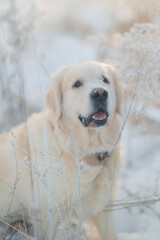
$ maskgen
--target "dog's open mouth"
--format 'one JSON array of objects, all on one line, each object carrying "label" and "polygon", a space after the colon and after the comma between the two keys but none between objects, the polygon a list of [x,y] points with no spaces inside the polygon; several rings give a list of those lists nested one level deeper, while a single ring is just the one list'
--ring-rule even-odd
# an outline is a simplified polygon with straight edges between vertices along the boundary
[{"label": "dog's open mouth", "polygon": [[105,112],[101,110],[99,110],[99,111],[93,114],[92,118],[97,121],[102,120],[104,120],[107,116]]},{"label": "dog's open mouth", "polygon": [[99,127],[104,125],[108,122],[107,121],[109,114],[105,111],[103,109],[99,109],[99,110],[92,114],[87,118],[80,115],[79,114],[79,118],[82,124],[86,127],[90,126]]}]

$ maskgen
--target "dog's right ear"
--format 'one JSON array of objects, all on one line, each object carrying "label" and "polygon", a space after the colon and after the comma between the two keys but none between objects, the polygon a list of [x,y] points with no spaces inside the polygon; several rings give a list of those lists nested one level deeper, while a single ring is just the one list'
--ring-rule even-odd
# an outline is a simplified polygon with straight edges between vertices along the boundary
[{"label": "dog's right ear", "polygon": [[52,85],[49,90],[46,96],[46,106],[51,112],[52,110],[53,116],[53,120],[56,121],[60,118],[61,114],[61,101],[60,86],[54,82],[54,78],[52,81]]},{"label": "dog's right ear", "polygon": [[66,75],[66,71],[68,68],[68,66],[60,68],[54,75],[51,84],[51,86],[46,96],[46,106],[51,112],[52,110],[53,116],[53,121],[55,122],[60,118],[62,114],[62,110],[61,106],[62,102],[62,89],[61,91],[62,85],[62,81],[64,77],[65,73]]}]

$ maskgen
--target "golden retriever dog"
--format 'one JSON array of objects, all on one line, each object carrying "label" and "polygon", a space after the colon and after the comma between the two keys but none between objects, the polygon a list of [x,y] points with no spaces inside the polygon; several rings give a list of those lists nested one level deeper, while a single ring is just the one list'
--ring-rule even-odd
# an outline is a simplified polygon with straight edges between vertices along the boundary
[{"label": "golden retriever dog", "polygon": [[78,220],[79,236],[77,239],[81,239],[82,235],[82,224],[85,219],[88,219],[95,223],[102,240],[115,240],[117,237],[113,221],[111,208],[117,189],[117,180],[121,159],[120,155],[119,138],[121,130],[121,91],[118,77],[113,67],[109,65],[97,62],[88,62],[86,63],[77,63],[60,69],[54,76],[48,93],[46,97],[46,107],[44,111],[34,114],[24,123],[16,127],[9,132],[5,133],[0,136],[0,200],[1,218],[11,223],[18,220],[22,220],[34,226],[34,239],[50,240],[55,238],[56,231],[58,224],[61,224],[65,239],[71,239],[69,230],[67,231],[71,217],[76,215]]}]

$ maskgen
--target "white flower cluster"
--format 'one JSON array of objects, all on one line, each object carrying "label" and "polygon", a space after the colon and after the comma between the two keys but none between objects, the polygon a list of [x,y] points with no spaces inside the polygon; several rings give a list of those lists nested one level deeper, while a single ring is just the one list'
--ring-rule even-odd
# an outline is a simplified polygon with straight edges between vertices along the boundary
[{"label": "white flower cluster", "polygon": [[[159,96],[160,86],[160,25],[157,23],[153,24],[135,24],[128,33],[120,34],[115,34],[111,36],[104,39],[102,53],[101,57],[106,60],[106,58],[110,59],[117,67],[123,81],[124,88],[126,89],[130,96],[131,97],[134,93],[136,96],[136,102],[135,106],[137,111],[142,113],[144,109],[155,107],[160,107],[160,100]],[[105,51],[103,50],[105,45]]]}]

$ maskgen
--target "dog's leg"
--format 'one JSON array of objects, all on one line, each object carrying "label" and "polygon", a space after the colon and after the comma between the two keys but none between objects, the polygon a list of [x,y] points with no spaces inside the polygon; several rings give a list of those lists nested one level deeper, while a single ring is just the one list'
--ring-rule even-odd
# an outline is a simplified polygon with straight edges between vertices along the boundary
[{"label": "dog's leg", "polygon": [[111,212],[101,212],[99,213],[92,218],[93,221],[96,225],[100,233],[103,240],[115,240],[119,239],[117,237],[116,231],[114,225],[113,217]]}]

